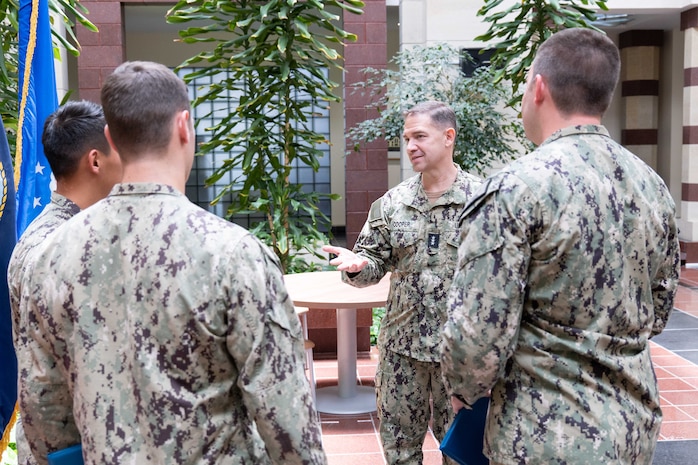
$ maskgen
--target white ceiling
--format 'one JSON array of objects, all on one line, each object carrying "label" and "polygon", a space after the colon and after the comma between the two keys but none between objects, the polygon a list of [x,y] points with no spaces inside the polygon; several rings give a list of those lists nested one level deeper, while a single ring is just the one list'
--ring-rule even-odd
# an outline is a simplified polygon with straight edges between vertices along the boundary
[{"label": "white ceiling", "polygon": [[[172,5],[142,5],[124,4],[125,32],[175,32],[180,29],[181,25],[167,24],[165,17],[166,13]],[[628,11],[630,21],[622,25],[602,28],[610,31],[619,32],[636,29],[671,29],[678,28],[680,24],[680,16],[675,9],[669,13],[660,11],[644,12]],[[397,23],[397,7],[389,7],[388,12],[392,19],[391,24]],[[625,12],[614,10],[613,15]],[[187,27],[193,24],[186,24]]]}]

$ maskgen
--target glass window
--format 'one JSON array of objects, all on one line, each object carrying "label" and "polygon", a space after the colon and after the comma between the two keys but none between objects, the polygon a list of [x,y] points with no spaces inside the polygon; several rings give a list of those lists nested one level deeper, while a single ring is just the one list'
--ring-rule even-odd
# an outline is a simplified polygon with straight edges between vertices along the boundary
[{"label": "glass window", "polygon": [[[215,206],[209,203],[222,191],[223,187],[242,175],[241,170],[231,170],[214,186],[206,187],[205,182],[224,161],[229,158],[229,154],[221,149],[217,149],[205,155],[195,157],[191,174],[187,182],[185,195],[193,202],[205,209],[221,217],[226,217],[226,211],[232,200],[232,194],[226,194]],[[330,144],[324,143],[315,147],[324,153],[319,158],[320,170],[316,173],[298,159],[294,160],[290,178],[292,182],[301,184],[304,192],[313,192],[330,193]],[[197,145],[210,139],[211,135],[205,129],[215,125],[230,114],[232,108],[238,104],[242,91],[235,90],[215,102],[206,102],[193,109],[193,116],[196,122]],[[306,107],[308,127],[321,134],[329,141],[329,107],[311,104]],[[191,98],[195,98],[209,85],[220,82],[225,78],[227,71],[223,70],[215,76],[200,77],[188,84]],[[247,228],[264,219],[261,215],[236,215],[232,221]],[[319,205],[320,210],[329,217],[331,216],[331,204],[329,199],[323,199]],[[298,92],[295,97],[297,102],[311,102],[311,98],[304,93]],[[178,71],[179,76],[183,76],[192,72],[195,68],[183,68]]]}]

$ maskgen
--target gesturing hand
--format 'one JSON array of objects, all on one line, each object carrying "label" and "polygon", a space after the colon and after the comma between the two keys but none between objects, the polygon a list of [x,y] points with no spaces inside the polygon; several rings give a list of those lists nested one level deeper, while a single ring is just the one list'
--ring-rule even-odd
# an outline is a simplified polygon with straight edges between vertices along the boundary
[{"label": "gesturing hand", "polygon": [[330,260],[330,264],[336,266],[339,271],[344,271],[352,273],[356,273],[362,270],[368,263],[367,259],[355,254],[351,251],[345,248],[334,246],[326,245],[322,247],[323,251],[336,255],[336,258]]}]

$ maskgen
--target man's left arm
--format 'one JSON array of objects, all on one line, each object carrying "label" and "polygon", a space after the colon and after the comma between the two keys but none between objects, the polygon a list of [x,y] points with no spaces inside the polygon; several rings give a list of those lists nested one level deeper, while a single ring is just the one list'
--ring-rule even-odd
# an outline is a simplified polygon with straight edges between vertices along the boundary
[{"label": "man's left arm", "polygon": [[32,290],[31,297],[22,300],[22,305],[27,305],[27,309],[21,309],[20,323],[15,341],[19,368],[19,404],[25,437],[38,464],[44,464],[48,453],[80,443],[81,439],[73,414],[73,400],[65,374],[65,364],[56,353],[65,349],[65,343],[61,335],[52,335],[53,325],[47,320],[48,308],[44,300],[44,288],[54,283],[47,284],[38,272],[32,272],[32,278],[24,286]]},{"label": "man's left arm", "polygon": [[278,259],[252,236],[248,236],[243,243],[244,252],[235,259],[237,271],[235,287],[238,301],[242,303],[230,317],[232,331],[229,337],[228,348],[239,369],[238,385],[242,392],[244,403],[255,421],[256,427],[265,444],[266,449],[273,463],[326,465],[326,457],[321,445],[321,427],[314,410],[310,386],[305,374],[303,340],[300,322],[286,290]]},{"label": "man's left arm", "polygon": [[463,221],[463,237],[459,249],[459,259],[448,301],[449,317],[444,327],[442,347],[442,371],[450,393],[458,396],[471,406],[478,398],[485,396],[503,374],[507,361],[512,355],[516,347],[526,289],[528,267],[530,252],[525,226],[509,208],[501,202],[496,186],[488,186],[489,192],[482,196],[467,208]]},{"label": "man's left arm", "polygon": [[654,323],[652,329],[652,336],[655,336],[662,332],[665,327],[673,308],[674,300],[679,281],[680,259],[680,250],[678,234],[678,228],[676,224],[674,214],[667,216],[666,236],[665,240],[659,243],[665,243],[665,252],[661,255],[661,259],[656,273],[651,283],[654,308]]}]

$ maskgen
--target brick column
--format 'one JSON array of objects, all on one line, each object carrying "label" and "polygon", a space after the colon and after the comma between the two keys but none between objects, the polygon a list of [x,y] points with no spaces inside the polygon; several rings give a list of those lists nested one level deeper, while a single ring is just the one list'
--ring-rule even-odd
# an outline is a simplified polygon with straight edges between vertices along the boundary
[{"label": "brick column", "polygon": [[686,255],[686,261],[693,263],[698,262],[698,112],[692,109],[698,109],[698,7],[681,13],[681,28],[684,32],[684,74],[683,125],[682,169],[681,213],[679,223],[682,250]]},{"label": "brick column", "polygon": [[[370,99],[351,92],[351,84],[365,80],[361,70],[369,66],[378,69],[387,68],[387,24],[385,0],[366,0],[363,15],[344,14],[344,29],[357,35],[357,42],[346,42],[344,50],[344,86],[345,132],[358,122],[377,117],[377,113],[365,109]],[[352,151],[345,159],[346,192],[345,196],[346,214],[346,247],[352,248],[366,219],[371,203],[385,193],[388,187],[387,141],[381,140],[368,144],[362,143],[361,152],[355,152],[347,139],[346,151]],[[309,337],[316,345],[316,353],[329,352],[336,352],[336,313],[335,309],[319,310],[314,309],[308,314]],[[372,321],[372,309],[357,309],[357,352],[365,352],[370,350],[370,328]]]},{"label": "brick column", "polygon": [[[352,94],[351,85],[365,79],[361,70],[369,66],[378,69],[384,69],[387,65],[387,29],[385,0],[366,0],[363,15],[344,14],[344,29],[357,35],[358,41],[346,43],[344,51],[345,119],[345,126],[347,130],[358,122],[377,117],[377,113],[366,109],[369,99],[356,94]],[[346,157],[345,165],[346,175],[346,239],[348,248],[352,248],[365,221],[371,203],[385,193],[388,187],[387,141],[381,139],[370,144],[362,143],[361,152],[354,152],[349,140],[345,149],[352,152]]]},{"label": "brick column", "polygon": [[658,122],[660,55],[664,34],[662,30],[635,30],[619,34],[619,47],[621,54],[622,69],[621,74],[621,90],[625,111],[625,125],[621,135],[621,143],[638,156],[656,171],[657,164]]},{"label": "brick column", "polygon": [[79,98],[100,103],[100,89],[107,76],[120,64],[125,60],[123,22],[121,5],[119,1],[84,1],[80,3],[88,9],[87,18],[100,30],[96,34],[80,26],[77,27],[77,38],[81,46],[81,53],[77,60],[78,76]]}]

